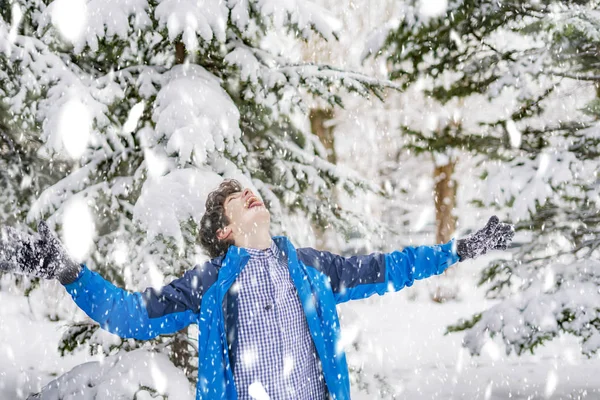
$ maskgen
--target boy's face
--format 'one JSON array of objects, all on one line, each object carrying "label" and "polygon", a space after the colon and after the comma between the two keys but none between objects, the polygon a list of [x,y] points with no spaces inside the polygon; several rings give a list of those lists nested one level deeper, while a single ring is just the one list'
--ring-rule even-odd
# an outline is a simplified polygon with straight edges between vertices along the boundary
[{"label": "boy's face", "polygon": [[225,213],[231,223],[217,232],[219,239],[233,239],[235,244],[237,239],[245,235],[252,235],[259,231],[269,230],[270,221],[270,214],[266,207],[254,193],[249,189],[245,189],[240,192],[233,193],[226,198],[224,204]]}]

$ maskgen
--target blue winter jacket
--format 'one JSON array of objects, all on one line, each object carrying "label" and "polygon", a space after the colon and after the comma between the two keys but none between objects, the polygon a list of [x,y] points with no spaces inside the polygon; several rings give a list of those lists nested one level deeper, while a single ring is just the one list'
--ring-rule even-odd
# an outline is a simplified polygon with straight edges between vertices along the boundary
[{"label": "blue winter jacket", "polygon": [[[79,307],[103,328],[124,338],[149,339],[162,334],[172,334],[193,323],[199,325],[198,350],[198,372],[197,399],[237,399],[232,367],[236,344],[237,304],[234,293],[227,293],[249,258],[248,253],[242,248],[231,246],[226,255],[213,259],[201,266],[196,267],[158,291],[150,288],[142,292],[132,293],[116,287],[96,273],[84,267],[77,280],[65,287]],[[291,278],[297,290],[315,346],[321,361],[324,377],[329,393],[333,399],[350,399],[350,391],[348,369],[344,352],[337,345],[340,335],[340,326],[335,304],[354,299],[365,298],[375,293],[382,295],[389,291],[396,291],[412,285],[413,281],[441,273],[458,260],[452,241],[443,245],[412,247],[386,254],[345,257],[309,248],[295,249],[287,237],[275,237],[274,241],[287,258]]]}]

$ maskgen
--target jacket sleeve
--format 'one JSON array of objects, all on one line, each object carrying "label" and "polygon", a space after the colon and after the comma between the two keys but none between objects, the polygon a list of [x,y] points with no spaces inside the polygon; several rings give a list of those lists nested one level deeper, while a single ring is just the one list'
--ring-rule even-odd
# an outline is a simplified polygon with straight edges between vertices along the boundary
[{"label": "jacket sleeve", "polygon": [[197,321],[203,290],[199,268],[186,272],[183,277],[175,280],[158,291],[149,287],[143,292],[129,292],[115,286],[96,273],[83,266],[77,280],[65,286],[67,291],[76,303],[90,318],[99,323],[102,328],[123,338],[133,338],[141,340],[151,339],[161,334],[167,334],[174,333]]},{"label": "jacket sleeve", "polygon": [[449,266],[459,261],[453,240],[445,244],[430,246],[408,247],[401,251],[346,257],[310,248],[297,249],[298,257],[305,265],[315,268],[325,274],[328,278],[337,303],[341,303],[349,300],[366,298],[376,293],[382,295],[389,291],[397,291],[407,286],[411,286],[416,279],[422,279],[443,273]]}]

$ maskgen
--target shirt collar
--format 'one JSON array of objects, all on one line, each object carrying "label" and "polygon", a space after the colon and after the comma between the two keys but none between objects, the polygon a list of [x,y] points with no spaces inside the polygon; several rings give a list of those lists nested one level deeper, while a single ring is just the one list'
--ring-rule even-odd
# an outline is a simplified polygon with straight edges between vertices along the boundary
[{"label": "shirt collar", "polygon": [[252,259],[267,259],[273,257],[277,259],[281,258],[281,252],[275,242],[272,240],[269,248],[265,249],[243,248],[249,254]]}]

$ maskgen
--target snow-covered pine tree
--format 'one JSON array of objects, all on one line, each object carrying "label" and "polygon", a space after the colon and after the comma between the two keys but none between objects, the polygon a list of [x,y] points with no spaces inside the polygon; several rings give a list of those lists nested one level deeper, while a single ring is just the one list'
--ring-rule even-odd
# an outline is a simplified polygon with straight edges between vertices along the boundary
[{"label": "snow-covered pine tree", "polygon": [[36,166],[34,162],[35,154],[32,154],[30,143],[22,143],[16,138],[11,135],[9,130],[4,126],[0,124],[0,187],[2,187],[0,194],[0,220],[2,224],[9,224],[14,225],[25,219],[27,211],[27,206],[31,204],[34,199],[35,185],[32,179],[38,178],[38,174],[33,173],[32,169]]},{"label": "snow-covered pine tree", "polygon": [[598,145],[596,97],[597,66],[592,59],[598,50],[598,4],[577,2],[519,2],[460,1],[454,3],[438,17],[409,14],[387,38],[387,47],[394,50],[389,60],[396,66],[393,77],[404,82],[409,88],[426,75],[434,84],[425,85],[427,94],[445,105],[460,99],[463,109],[479,98],[485,107],[473,107],[475,118],[468,118],[461,112],[461,130],[452,134],[432,135],[417,129],[406,129],[414,138],[415,149],[422,151],[452,147],[468,150],[482,157],[484,205],[509,206],[508,215],[516,222],[519,230],[530,231],[528,242],[521,246],[512,259],[496,261],[483,272],[481,284],[491,284],[489,295],[507,300],[471,319],[450,327],[450,331],[471,328],[464,341],[473,353],[478,353],[490,334],[500,335],[508,350],[522,353],[566,331],[583,339],[582,351],[586,354],[594,353],[600,345],[598,333],[598,270],[595,251],[598,243],[597,196]]},{"label": "snow-covered pine tree", "polygon": [[[491,87],[498,80],[509,73],[510,65],[503,65],[497,51],[494,36],[498,31],[510,29],[511,20],[498,18],[483,21],[478,19],[485,5],[479,1],[454,2],[447,8],[436,8],[433,4],[416,1],[407,2],[400,19],[378,29],[367,43],[365,55],[375,54],[386,58],[390,78],[399,81],[406,90],[406,98],[400,117],[400,132],[409,140],[404,148],[420,155],[425,155],[431,160],[436,226],[436,243],[450,240],[455,232],[457,223],[454,209],[457,199],[458,183],[455,178],[455,170],[461,154],[482,140],[480,123],[490,122],[490,117],[494,117],[493,110],[503,106],[504,99],[491,99],[502,87]],[[443,301],[456,296],[456,288],[450,282],[442,284],[431,293],[434,300]],[[501,49],[509,53],[513,49]]]},{"label": "snow-covered pine tree", "polygon": [[[483,165],[488,160],[512,160],[518,165],[520,158],[535,158],[536,148],[548,146],[549,127],[568,120],[579,103],[571,101],[561,109],[557,107],[575,87],[556,76],[545,73],[553,63],[552,52],[547,49],[547,42],[552,38],[536,25],[541,15],[547,15],[554,8],[577,7],[577,2],[570,2],[565,6],[549,2],[534,3],[523,1],[508,3],[483,0],[465,0],[449,3],[447,8],[436,9],[423,2],[409,2],[402,18],[387,28],[379,30],[368,44],[368,52],[385,56],[391,67],[390,77],[400,82],[421,101],[407,102],[402,132],[413,141],[409,146],[418,153],[432,154],[435,163],[438,233],[446,225],[451,226],[452,219],[447,216],[455,202],[456,184],[450,177],[459,155],[464,151],[480,156]],[[552,112],[542,112],[553,104]]]},{"label": "snow-covered pine tree", "polygon": [[544,53],[537,54],[548,60],[542,72],[549,77],[562,77],[564,87],[570,87],[572,91],[564,93],[563,101],[546,112],[560,112],[572,102],[579,106],[565,118],[542,125],[526,127],[523,136],[536,134],[538,141],[529,140],[524,152],[507,164],[488,169],[488,182],[491,189],[502,181],[502,190],[490,190],[487,204],[493,195],[498,203],[511,205],[519,228],[529,233],[527,240],[510,260],[498,260],[483,271],[480,284],[488,286],[488,296],[501,300],[497,305],[451,327],[450,331],[468,329],[464,344],[477,355],[490,336],[499,338],[509,353],[533,352],[537,346],[562,334],[568,333],[580,339],[582,353],[590,357],[600,349],[600,265],[598,261],[600,243],[599,194],[600,140],[598,99],[600,69],[595,59],[600,49],[600,15],[595,2],[539,3],[525,33],[539,35],[547,40]]},{"label": "snow-covered pine tree", "polygon": [[[27,227],[24,223],[29,208],[41,189],[55,183],[64,175],[64,165],[59,163],[49,169],[35,154],[42,144],[35,134],[14,129],[18,122],[10,117],[10,112],[6,104],[0,100],[0,188],[0,223]],[[20,87],[14,85],[8,77],[14,73],[14,64],[4,57],[0,57],[0,99],[19,96]],[[11,7],[5,7],[4,3],[0,1],[0,16],[6,16]],[[22,117],[27,118],[25,111]]]},{"label": "snow-covered pine tree", "polygon": [[[65,176],[65,163],[55,163],[49,168],[47,164],[36,156],[36,151],[40,145],[39,141],[32,140],[22,135],[15,135],[13,131],[0,122],[0,189],[0,225],[10,225],[25,230],[30,229],[25,221],[30,206],[36,199],[36,195],[44,188],[57,182],[60,178]],[[38,279],[11,275],[2,276],[4,285],[0,285],[0,291],[4,288],[18,288],[26,295],[37,286]],[[0,97],[7,93],[0,89]],[[6,70],[2,68],[0,75]],[[1,108],[0,115],[4,112]]]},{"label": "snow-covered pine tree", "polygon": [[[302,63],[282,56],[287,41],[306,38],[315,33],[331,41],[337,37],[327,12],[305,0],[286,1],[198,1],[193,0],[73,1],[15,0],[2,2],[0,25],[0,63],[9,67],[1,71],[2,120],[14,135],[28,135],[42,142],[38,154],[47,162],[69,162],[65,177],[41,192],[28,210],[28,222],[47,217],[52,227],[61,227],[66,245],[76,258],[87,259],[88,265],[116,284],[134,290],[162,284],[204,258],[196,244],[196,229],[208,191],[215,187],[223,176],[237,178],[258,191],[272,211],[276,231],[294,235],[295,227],[288,221],[296,214],[331,223],[341,229],[353,224],[354,215],[329,207],[327,199],[334,184],[350,192],[370,186],[357,176],[328,163],[325,150],[313,133],[301,128],[306,109],[302,102],[308,92],[331,104],[340,104],[339,90],[349,90],[363,95],[378,94],[383,82],[329,66]],[[84,342],[103,342],[103,336],[94,325],[84,323],[71,327],[59,348],[70,352]],[[195,379],[194,367],[183,354],[171,351],[172,360]],[[162,345],[185,342],[186,352],[195,347],[185,332],[172,338],[161,338]],[[93,351],[138,347],[131,340],[105,346],[90,346]]]}]

